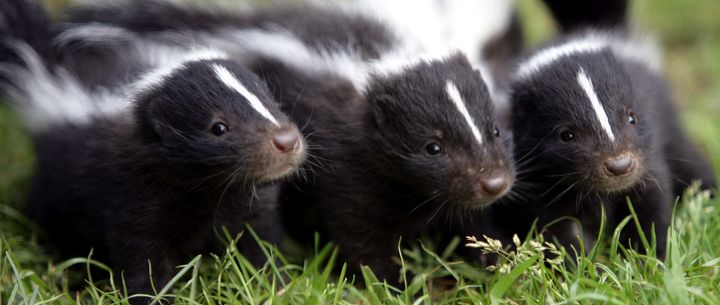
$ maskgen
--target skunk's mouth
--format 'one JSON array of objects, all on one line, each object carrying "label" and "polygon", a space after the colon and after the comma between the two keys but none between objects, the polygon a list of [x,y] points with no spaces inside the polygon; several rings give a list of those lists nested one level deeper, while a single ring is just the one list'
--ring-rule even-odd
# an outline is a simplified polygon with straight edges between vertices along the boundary
[{"label": "skunk's mouth", "polygon": [[605,178],[601,181],[597,183],[594,188],[599,192],[611,193],[624,191],[630,189],[636,185],[641,181],[639,174],[627,175],[629,176],[610,178]]},{"label": "skunk's mouth", "polygon": [[642,168],[636,168],[630,173],[624,175],[618,176],[597,175],[596,179],[587,184],[586,185],[597,192],[614,193],[625,191],[630,189],[641,183],[643,174]]},{"label": "skunk's mouth", "polygon": [[296,172],[299,168],[299,163],[297,164],[288,163],[286,164],[279,165],[272,169],[264,172],[264,173],[257,176],[257,180],[262,183],[269,183],[281,180],[291,175]]},{"label": "skunk's mouth", "polygon": [[457,200],[456,204],[464,208],[473,210],[478,209],[483,209],[488,207],[495,203],[498,200],[509,194],[513,184],[512,179],[506,177],[507,181],[505,181],[500,185],[496,185],[486,186],[480,185],[473,186],[473,190],[466,199]]}]

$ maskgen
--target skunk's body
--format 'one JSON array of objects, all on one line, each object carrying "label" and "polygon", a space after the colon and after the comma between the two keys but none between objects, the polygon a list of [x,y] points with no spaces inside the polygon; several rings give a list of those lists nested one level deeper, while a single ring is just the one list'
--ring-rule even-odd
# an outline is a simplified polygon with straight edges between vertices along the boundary
[{"label": "skunk's body", "polygon": [[[658,52],[653,43],[613,32],[587,32],[562,38],[533,52],[518,65],[512,87],[510,113],[516,147],[516,159],[521,163],[519,180],[533,187],[523,190],[528,201],[508,203],[494,207],[495,218],[501,226],[505,226],[508,240],[514,233],[525,234],[537,216],[539,229],[564,215],[580,219],[585,231],[586,247],[597,237],[601,207],[605,208],[609,220],[607,228],[613,228],[629,214],[625,197],[632,201],[644,233],[649,237],[656,234],[658,255],[664,255],[666,235],[674,196],[679,196],[682,188],[695,179],[703,179],[703,188],[714,187],[715,181],[709,166],[683,132],[678,120],[669,89],[661,76]],[[576,242],[577,230],[567,221],[548,229],[551,233],[566,245]],[[623,242],[630,240],[637,245],[640,241],[633,225],[628,225],[622,237]],[[689,163],[678,164],[678,159]]]},{"label": "skunk's body", "polygon": [[[205,10],[176,6],[154,12],[176,12],[163,18],[146,15],[148,9],[123,9],[127,12],[136,11],[141,17],[125,16],[122,20],[98,14],[103,8],[89,8],[84,21],[103,22],[107,17],[109,26],[138,35],[147,41],[173,43],[194,40],[222,48],[244,62],[267,82],[275,97],[308,137],[314,159],[310,177],[287,186],[285,191],[284,214],[296,236],[316,229],[339,245],[342,254],[355,272],[361,264],[368,264],[380,278],[396,279],[398,267],[390,260],[396,252],[399,239],[411,243],[423,234],[447,240],[450,236],[476,234],[485,224],[478,209],[488,205],[508,191],[514,173],[507,153],[509,141],[495,126],[495,116],[489,91],[478,68],[479,59],[469,59],[459,48],[452,46],[425,47],[423,41],[402,35],[390,21],[366,12],[307,7],[234,14],[230,16]],[[71,31],[97,25],[76,23]],[[77,34],[75,38],[86,43],[93,38]],[[208,25],[207,20],[221,20],[220,24]],[[169,5],[163,1],[151,5]],[[290,25],[287,20],[299,20]]]},{"label": "skunk's body", "polygon": [[[61,66],[49,71],[42,58],[24,40],[3,41],[4,48],[13,52],[11,58],[20,59],[2,63],[3,89],[30,127],[37,152],[38,163],[26,209],[28,214],[40,224],[66,255],[86,256],[93,247],[96,258],[109,263],[118,273],[123,270],[129,293],[152,293],[151,279],[156,287],[163,287],[174,273],[174,268],[198,253],[221,250],[222,227],[235,235],[250,224],[268,242],[278,242],[281,226],[277,212],[277,187],[271,183],[295,171],[304,158],[304,144],[298,130],[278,109],[263,82],[255,75],[218,51],[206,50],[192,52],[179,50],[164,62],[135,58],[149,68],[138,75],[115,76],[128,81],[109,87],[90,88]],[[253,238],[246,236],[239,241],[239,248],[252,262],[261,263],[266,260]],[[47,28],[47,23],[38,19],[32,25]],[[25,5],[27,0],[12,0],[15,5]],[[15,11],[2,11],[3,20],[13,20],[5,13]],[[152,280],[149,276],[148,260],[152,267]],[[94,69],[103,70],[101,61]],[[121,71],[107,68],[106,73]]]}]

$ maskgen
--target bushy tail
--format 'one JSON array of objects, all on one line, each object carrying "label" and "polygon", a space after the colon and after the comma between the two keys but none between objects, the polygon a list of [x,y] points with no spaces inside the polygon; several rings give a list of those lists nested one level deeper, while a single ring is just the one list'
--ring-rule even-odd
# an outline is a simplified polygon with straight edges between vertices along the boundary
[{"label": "bushy tail", "polygon": [[105,92],[91,92],[80,83],[75,76],[61,67],[59,63],[60,53],[53,49],[53,33],[51,21],[42,6],[35,0],[0,0],[0,100],[7,102],[22,116],[26,125],[35,133],[43,131],[59,123],[81,123],[94,115],[98,104],[108,102],[112,105],[116,96]]},{"label": "bushy tail", "polygon": [[550,10],[553,16],[563,31],[568,32],[590,28],[597,28],[608,29],[606,28],[620,29],[625,28],[628,16],[628,8],[630,0],[543,0]]}]

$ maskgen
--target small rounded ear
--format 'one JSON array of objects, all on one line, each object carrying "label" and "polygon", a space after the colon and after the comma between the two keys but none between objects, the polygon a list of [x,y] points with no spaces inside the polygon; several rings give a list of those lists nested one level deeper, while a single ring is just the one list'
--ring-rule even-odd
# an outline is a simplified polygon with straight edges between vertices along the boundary
[{"label": "small rounded ear", "polygon": [[382,94],[378,96],[373,98],[370,103],[371,105],[372,115],[377,126],[381,127],[387,124],[388,120],[392,118],[393,109],[396,107],[397,102],[395,98],[386,94]]},{"label": "small rounded ear", "polygon": [[136,132],[144,142],[148,143],[153,142],[158,142],[163,138],[160,136],[165,128],[160,122],[153,106],[157,103],[153,103],[152,99],[148,99],[144,100],[136,101],[134,112],[136,129]]}]

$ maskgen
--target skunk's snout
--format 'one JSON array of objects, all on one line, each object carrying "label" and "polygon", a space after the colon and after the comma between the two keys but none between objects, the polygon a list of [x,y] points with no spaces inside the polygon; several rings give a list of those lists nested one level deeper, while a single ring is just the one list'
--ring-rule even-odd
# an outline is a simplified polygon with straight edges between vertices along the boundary
[{"label": "skunk's snout", "polygon": [[621,176],[626,175],[630,173],[635,169],[637,161],[635,156],[627,154],[624,154],[617,157],[610,158],[604,161],[604,165],[608,175],[612,177],[613,176]]},{"label": "skunk's snout", "polygon": [[504,175],[498,175],[481,180],[480,183],[481,188],[485,193],[489,195],[498,196],[504,194],[508,190],[510,183],[510,178]]},{"label": "skunk's snout", "polygon": [[255,175],[264,181],[271,181],[279,179],[295,171],[306,158],[306,146],[302,135],[294,125],[286,126],[288,125],[272,130],[268,130],[265,139],[269,138],[270,143],[264,142],[264,149],[261,154],[263,161],[257,164]]},{"label": "skunk's snout", "polygon": [[274,148],[282,153],[286,153],[297,152],[301,149],[301,137],[298,131],[293,128],[282,128],[273,135],[271,140]]}]

